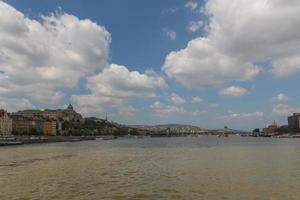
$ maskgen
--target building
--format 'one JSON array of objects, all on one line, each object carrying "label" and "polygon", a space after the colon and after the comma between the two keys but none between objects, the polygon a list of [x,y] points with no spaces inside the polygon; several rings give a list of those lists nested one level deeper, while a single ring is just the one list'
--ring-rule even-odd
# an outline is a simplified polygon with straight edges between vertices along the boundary
[{"label": "building", "polygon": [[276,122],[275,121],[270,125],[269,125],[265,128],[263,128],[263,133],[268,134],[272,134],[276,132],[278,128],[278,126]]},{"label": "building", "polygon": [[44,136],[55,136],[57,133],[57,126],[55,121],[45,121],[43,124],[43,132]]},{"label": "building", "polygon": [[14,114],[25,116],[23,117],[28,117],[32,118],[37,117],[49,120],[56,121],[80,121],[82,120],[82,116],[74,110],[72,105],[71,104],[65,109],[57,109],[53,110],[49,109],[45,109],[44,111],[38,110],[28,110],[20,111]]},{"label": "building", "polygon": [[74,110],[72,105],[70,103],[69,105],[66,109],[62,109],[52,110],[47,109],[44,111],[43,112],[43,117],[53,120],[60,121],[80,121],[82,120],[82,116]]},{"label": "building", "polygon": [[2,110],[0,110],[0,136],[4,136],[11,135],[12,133],[12,120],[10,116],[6,111]]},{"label": "building", "polygon": [[300,128],[300,113],[294,113],[293,115],[288,117],[288,124],[289,128],[292,133],[296,133],[299,132]]},{"label": "building", "polygon": [[42,117],[42,115],[43,111],[39,110],[26,110],[22,111],[18,111],[17,113],[13,113],[13,115],[20,115],[25,117],[28,118]]},{"label": "building", "polygon": [[27,117],[20,115],[13,114],[12,117],[13,121],[12,122],[12,133],[18,135],[42,135],[43,133],[43,120],[37,117],[32,117],[34,118]]},{"label": "building", "polygon": [[62,123],[66,121],[71,122],[82,122],[83,119],[81,115],[74,110],[71,104],[65,109],[60,109],[52,110],[48,109],[44,110],[30,110],[18,111],[17,113],[13,113],[12,116],[13,120],[12,125],[12,130],[13,134],[22,135],[43,135],[50,136],[60,134],[62,131]]}]

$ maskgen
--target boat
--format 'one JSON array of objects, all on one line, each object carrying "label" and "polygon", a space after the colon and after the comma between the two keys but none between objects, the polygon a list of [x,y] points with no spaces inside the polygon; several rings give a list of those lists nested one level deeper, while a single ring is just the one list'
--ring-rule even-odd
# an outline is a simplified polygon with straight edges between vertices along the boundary
[{"label": "boat", "polygon": [[106,136],[98,136],[97,135],[96,140],[110,140],[117,139],[117,137],[115,136],[110,135]]},{"label": "boat", "polygon": [[80,142],[82,140],[79,138],[73,138],[68,141],[70,142]]},{"label": "boat", "polygon": [[1,139],[0,142],[0,146],[7,146],[18,145],[22,145],[25,143],[21,141],[19,141],[17,140],[13,138],[14,139],[6,138],[5,139]]}]

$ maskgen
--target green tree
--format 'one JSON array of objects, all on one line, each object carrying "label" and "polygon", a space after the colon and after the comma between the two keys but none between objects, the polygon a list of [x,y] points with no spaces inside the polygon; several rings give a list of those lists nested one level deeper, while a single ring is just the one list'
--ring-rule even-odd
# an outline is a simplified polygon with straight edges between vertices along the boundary
[{"label": "green tree", "polygon": [[260,129],[258,128],[255,129],[251,132],[255,133],[259,133],[260,131]]},{"label": "green tree", "polygon": [[290,131],[290,129],[288,125],[282,125],[284,126],[280,126],[279,129],[278,127],[276,131],[278,132],[285,133],[289,133]]}]

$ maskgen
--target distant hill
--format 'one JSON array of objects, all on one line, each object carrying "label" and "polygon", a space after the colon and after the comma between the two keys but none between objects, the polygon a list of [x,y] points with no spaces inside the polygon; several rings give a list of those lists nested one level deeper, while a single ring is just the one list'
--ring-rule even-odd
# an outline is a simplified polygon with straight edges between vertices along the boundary
[{"label": "distant hill", "polygon": [[182,128],[197,129],[201,129],[200,127],[191,125],[181,124],[160,124],[158,125],[130,125],[130,127],[137,128],[156,128],[163,129],[172,128],[170,129],[178,128]]},{"label": "distant hill", "polygon": [[196,126],[185,124],[180,124],[170,123],[172,124],[167,124],[149,125],[129,125],[128,127],[134,128],[147,129],[165,129],[169,128],[172,129],[179,128],[183,128],[190,129],[207,131],[211,132],[220,133],[226,133],[243,134],[248,134],[249,132],[250,131],[240,130],[236,130],[225,127],[226,128],[216,129],[207,129]]},{"label": "distant hill", "polygon": [[191,125],[181,124],[161,124],[159,125],[155,125],[155,127],[160,128],[189,128],[200,129],[200,127]]},{"label": "distant hill", "polygon": [[223,129],[218,129],[210,130],[214,132],[227,133],[233,133],[237,134],[246,133],[250,133],[248,131],[234,130],[235,129],[225,128],[221,128]]}]

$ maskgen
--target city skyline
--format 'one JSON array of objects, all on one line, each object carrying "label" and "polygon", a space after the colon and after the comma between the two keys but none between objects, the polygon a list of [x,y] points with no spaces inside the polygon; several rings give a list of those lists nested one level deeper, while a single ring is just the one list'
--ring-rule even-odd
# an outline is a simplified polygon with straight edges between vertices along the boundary
[{"label": "city skyline", "polygon": [[245,0],[241,1],[218,0],[198,1],[139,1],[121,2],[116,0],[96,2],[47,0],[38,4],[33,0],[17,1],[16,0],[0,1],[0,80],[0,107],[12,112],[26,109],[63,108],[70,103],[85,116],[105,117],[107,112],[112,120],[126,124],[153,124],[174,123],[191,124],[206,128],[219,128],[226,125],[235,129],[248,130],[257,127],[264,127],[275,120],[281,124],[287,124],[287,116],[300,111],[298,90],[300,65],[299,54],[300,30],[298,26],[299,19],[293,17],[300,11],[300,3],[293,1],[287,3],[282,0],[274,1]]}]

